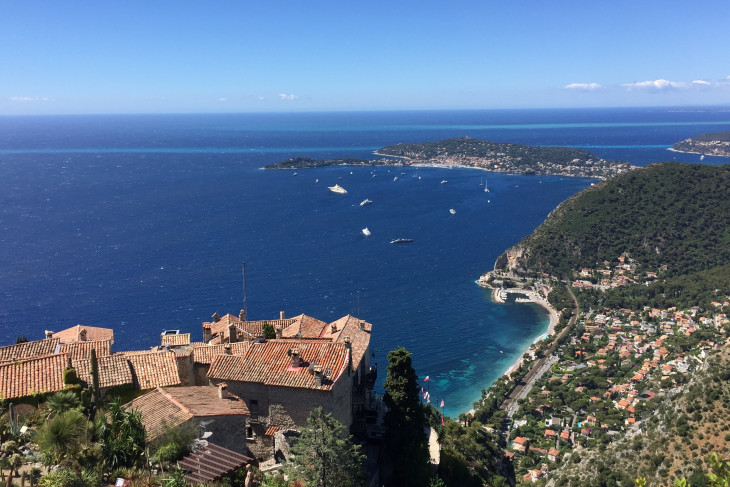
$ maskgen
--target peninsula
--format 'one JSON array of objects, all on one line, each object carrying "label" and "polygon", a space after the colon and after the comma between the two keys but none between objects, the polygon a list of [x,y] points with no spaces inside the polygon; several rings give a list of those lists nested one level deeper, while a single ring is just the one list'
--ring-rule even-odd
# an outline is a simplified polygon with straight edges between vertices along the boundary
[{"label": "peninsula", "polygon": [[679,152],[694,153],[705,155],[730,157],[730,131],[725,132],[706,133],[674,144],[670,150]]},{"label": "peninsula", "polygon": [[543,147],[504,143],[498,143],[474,138],[464,137],[433,142],[411,143],[387,146],[377,150],[374,154],[382,158],[373,160],[340,158],[325,160],[315,160],[304,157],[297,157],[266,166],[263,169],[297,169],[321,167],[335,165],[372,165],[451,167],[466,167],[506,173],[529,175],[557,175],[605,179],[630,170],[634,167],[624,161],[611,161],[605,160],[585,150],[566,147]]}]

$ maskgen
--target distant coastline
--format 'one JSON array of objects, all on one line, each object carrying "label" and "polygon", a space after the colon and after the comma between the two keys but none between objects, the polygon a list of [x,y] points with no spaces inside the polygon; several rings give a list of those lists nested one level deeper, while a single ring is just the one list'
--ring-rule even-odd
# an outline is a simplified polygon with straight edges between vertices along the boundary
[{"label": "distant coastline", "polygon": [[703,156],[711,156],[730,157],[730,131],[726,132],[707,133],[675,143],[669,150],[675,152],[699,154]]},{"label": "distant coastline", "polygon": [[380,148],[373,153],[381,159],[338,158],[323,160],[318,160],[305,157],[296,157],[265,166],[261,169],[271,170],[316,168],[337,165],[376,166],[401,166],[463,168],[480,169],[493,172],[528,175],[552,175],[606,179],[630,170],[635,167],[623,161],[611,161],[602,159],[587,151],[568,147],[552,147],[532,146],[509,143],[499,143],[465,137],[432,142],[401,144]]}]

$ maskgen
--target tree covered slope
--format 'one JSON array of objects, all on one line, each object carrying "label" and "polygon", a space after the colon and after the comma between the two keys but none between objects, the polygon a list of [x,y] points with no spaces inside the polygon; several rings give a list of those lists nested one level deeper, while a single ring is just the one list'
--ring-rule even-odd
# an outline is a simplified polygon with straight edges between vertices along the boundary
[{"label": "tree covered slope", "polygon": [[667,266],[668,278],[688,275],[730,263],[730,166],[711,166],[674,163],[657,163],[613,178],[591,187],[561,203],[533,233],[498,258],[494,269],[524,273],[543,272],[569,279],[575,270],[585,267],[593,267],[605,261],[614,262],[617,257],[625,253],[648,267]]}]

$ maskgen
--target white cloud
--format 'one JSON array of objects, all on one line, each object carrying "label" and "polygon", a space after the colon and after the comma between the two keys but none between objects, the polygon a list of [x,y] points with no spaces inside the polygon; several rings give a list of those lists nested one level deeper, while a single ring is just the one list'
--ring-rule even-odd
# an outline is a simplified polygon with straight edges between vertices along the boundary
[{"label": "white cloud", "polygon": [[581,91],[596,91],[604,89],[604,86],[597,83],[572,83],[565,86],[564,85],[564,89],[570,90]]},{"label": "white cloud", "polygon": [[294,100],[298,99],[298,96],[293,94],[279,94],[280,99],[283,100]]},{"label": "white cloud", "polygon": [[227,98],[223,97],[222,97],[217,100],[220,102],[226,102],[227,100]]},{"label": "white cloud", "polygon": [[693,85],[700,86],[711,86],[711,83],[704,80],[693,80],[692,83]]},{"label": "white cloud", "polygon": [[47,97],[36,97],[18,96],[14,96],[9,98],[10,101],[15,102],[29,102],[50,101],[51,99]]},{"label": "white cloud", "polygon": [[664,79],[660,79],[652,81],[645,81],[621,84],[628,90],[638,90],[661,91],[665,91],[673,89],[678,89],[686,87],[686,83],[673,81],[669,81]]}]

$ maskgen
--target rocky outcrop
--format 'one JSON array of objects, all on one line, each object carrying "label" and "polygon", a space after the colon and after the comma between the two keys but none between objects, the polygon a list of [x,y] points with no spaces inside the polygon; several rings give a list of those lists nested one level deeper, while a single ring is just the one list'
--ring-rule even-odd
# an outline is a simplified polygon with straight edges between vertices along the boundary
[{"label": "rocky outcrop", "polygon": [[518,244],[511,247],[498,257],[495,263],[494,270],[497,271],[497,270],[505,272],[515,272],[523,267],[524,258],[526,255],[526,249],[522,244]]}]

